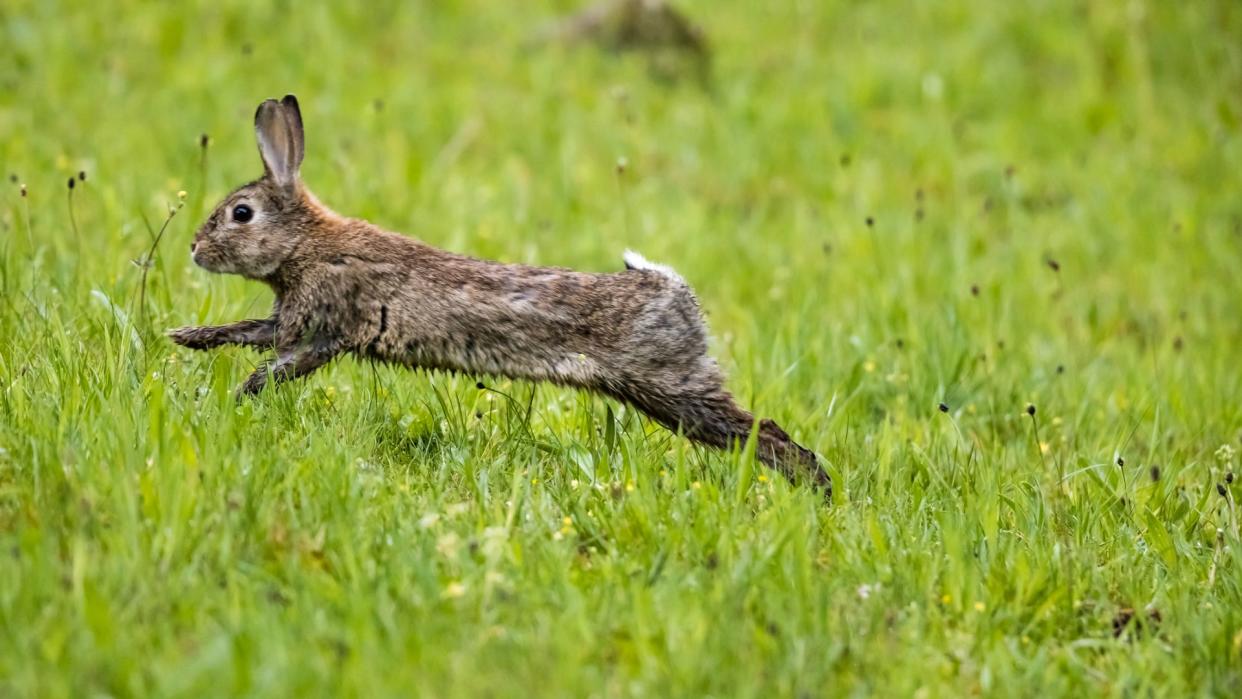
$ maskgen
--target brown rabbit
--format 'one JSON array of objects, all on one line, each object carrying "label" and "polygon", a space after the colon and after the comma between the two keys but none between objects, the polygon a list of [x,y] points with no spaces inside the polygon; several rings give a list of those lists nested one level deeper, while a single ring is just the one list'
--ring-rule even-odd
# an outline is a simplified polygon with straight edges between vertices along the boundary
[{"label": "brown rabbit", "polygon": [[[268,382],[304,377],[343,353],[408,366],[545,381],[595,391],[633,405],[663,425],[701,443],[722,449],[746,440],[754,427],[754,417],[735,403],[714,360],[707,355],[706,329],[695,297],[685,281],[669,268],[627,252],[624,272],[602,274],[483,261],[437,249],[361,220],[342,217],[321,204],[304,186],[298,174],[304,155],[303,125],[296,97],[288,95],[282,101],[268,100],[259,105],[254,121],[265,176],[228,194],[197,232],[191,248],[193,262],[212,272],[237,274],[269,284],[276,296],[271,317],[219,326],[185,327],[168,332],[173,342],[197,350],[232,344],[275,350],[275,359],[250,374],[238,395],[258,394]],[[808,481],[830,493],[830,479],[810,451],[795,443],[774,421],[759,420],[756,433],[757,457],[793,481]]]}]

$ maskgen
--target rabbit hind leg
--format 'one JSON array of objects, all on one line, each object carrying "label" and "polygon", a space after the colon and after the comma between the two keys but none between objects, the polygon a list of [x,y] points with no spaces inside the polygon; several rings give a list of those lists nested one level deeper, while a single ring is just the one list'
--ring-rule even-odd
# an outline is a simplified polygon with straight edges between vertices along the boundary
[{"label": "rabbit hind leg", "polygon": [[[674,392],[663,390],[648,383],[629,385],[619,395],[637,407],[657,422],[671,430],[680,431],[690,440],[715,448],[728,449],[746,442],[755,426],[755,417],[737,404],[724,387],[718,383],[703,390],[688,392]],[[756,456],[761,462],[777,471],[793,483],[808,483],[824,492],[826,497],[831,497],[831,479],[820,465],[814,453],[793,441],[779,425],[770,419],[760,419],[756,432]]]}]

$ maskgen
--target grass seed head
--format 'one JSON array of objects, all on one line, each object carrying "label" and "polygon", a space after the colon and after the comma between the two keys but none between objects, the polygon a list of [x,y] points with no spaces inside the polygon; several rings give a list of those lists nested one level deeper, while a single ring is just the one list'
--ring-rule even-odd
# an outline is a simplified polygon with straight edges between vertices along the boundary
[{"label": "grass seed head", "polygon": [[1035,416],[1037,411],[1035,404],[1028,404],[1025,411],[1029,416]]},{"label": "grass seed head", "polygon": [[949,406],[941,401],[938,406],[939,411],[943,413],[949,413]]},{"label": "grass seed head", "polygon": [[1150,477],[1153,482],[1159,482],[1161,474],[1159,465],[1153,465],[1150,470]]},{"label": "grass seed head", "polygon": [[73,190],[75,188],[76,178],[70,177],[67,182],[67,186],[69,190]]}]

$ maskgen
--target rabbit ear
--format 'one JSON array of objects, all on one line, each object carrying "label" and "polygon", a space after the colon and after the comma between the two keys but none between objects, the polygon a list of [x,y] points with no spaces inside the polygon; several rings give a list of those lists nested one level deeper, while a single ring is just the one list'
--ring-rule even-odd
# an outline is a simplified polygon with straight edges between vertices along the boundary
[{"label": "rabbit ear", "polygon": [[294,174],[298,173],[305,154],[303,122],[297,98],[291,94],[287,94],[281,101],[286,118],[289,123],[294,149]]},{"label": "rabbit ear", "polygon": [[300,113],[295,99],[290,96],[285,99],[292,107],[271,99],[264,101],[258,108],[255,115],[255,128],[259,149],[267,174],[281,187],[292,187],[297,181],[302,149],[302,133]]}]

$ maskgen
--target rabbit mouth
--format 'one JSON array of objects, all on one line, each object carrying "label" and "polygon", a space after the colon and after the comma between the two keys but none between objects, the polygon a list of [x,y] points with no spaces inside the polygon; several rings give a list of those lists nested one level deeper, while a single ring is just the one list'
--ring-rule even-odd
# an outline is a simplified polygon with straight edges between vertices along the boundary
[{"label": "rabbit mouth", "polygon": [[220,265],[221,261],[217,259],[201,246],[199,246],[192,250],[190,256],[193,263],[199,267],[210,272],[223,273],[227,273],[232,270],[225,269]]},{"label": "rabbit mouth", "polygon": [[191,260],[194,264],[207,270],[209,266],[205,264],[205,257],[199,249],[192,249],[190,254]]}]

